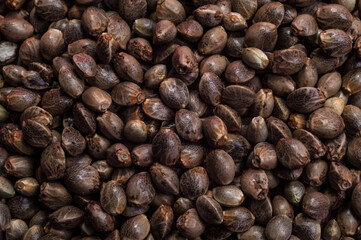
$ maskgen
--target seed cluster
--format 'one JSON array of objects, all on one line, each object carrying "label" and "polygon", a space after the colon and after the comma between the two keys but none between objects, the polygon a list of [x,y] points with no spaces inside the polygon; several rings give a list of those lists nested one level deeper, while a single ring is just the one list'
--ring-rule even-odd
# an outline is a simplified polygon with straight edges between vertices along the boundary
[{"label": "seed cluster", "polygon": [[192,239],[221,240],[226,239],[255,240],[361,240],[361,22],[360,18],[361,1],[355,0],[48,0],[0,0],[0,239],[15,240],[173,240]]}]

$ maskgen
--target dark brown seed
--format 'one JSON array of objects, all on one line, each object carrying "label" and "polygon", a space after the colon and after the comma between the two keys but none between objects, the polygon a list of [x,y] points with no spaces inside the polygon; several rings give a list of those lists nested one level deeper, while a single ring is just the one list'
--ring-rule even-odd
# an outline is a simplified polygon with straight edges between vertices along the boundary
[{"label": "dark brown seed", "polygon": [[221,79],[215,74],[211,72],[207,72],[202,75],[202,76],[199,83],[199,93],[203,101],[214,106],[220,103],[223,86]]},{"label": "dark brown seed", "polygon": [[[223,89],[222,94],[221,100],[223,102],[231,107],[237,111],[239,108],[239,106],[245,107],[249,107],[250,106],[254,103],[256,98],[256,94],[254,91],[247,87],[236,85],[230,85]],[[237,99],[237,101],[233,100]]]},{"label": "dark brown seed", "polygon": [[155,237],[161,239],[165,238],[171,231],[172,230],[172,226],[174,222],[174,216],[172,208],[170,206],[162,205],[157,208],[157,209],[153,214],[150,221],[150,227]]},{"label": "dark brown seed", "polygon": [[301,239],[320,239],[321,235],[321,227],[319,222],[306,216],[302,213],[299,213],[295,218],[293,226],[293,233]]},{"label": "dark brown seed", "polygon": [[108,18],[107,18],[105,13],[102,9],[95,7],[89,7],[83,12],[82,17],[82,25],[84,29],[87,33],[93,37],[99,37],[104,30],[106,29],[108,22]]},{"label": "dark brown seed", "polygon": [[169,107],[175,109],[179,109],[184,108],[188,105],[189,99],[189,91],[185,83],[181,80],[177,78],[167,78],[160,84],[159,91],[160,96],[163,102]]},{"label": "dark brown seed", "polygon": [[347,235],[352,236],[356,234],[358,223],[357,217],[351,207],[351,204],[344,204],[344,205],[340,207],[337,213],[337,221],[341,230],[342,235]]},{"label": "dark brown seed", "polygon": [[150,224],[147,218],[144,214],[141,214],[131,218],[124,222],[120,229],[120,239],[145,239],[148,234],[150,230]]},{"label": "dark brown seed", "polygon": [[332,72],[324,75],[320,78],[317,84],[317,86],[324,94],[326,98],[328,98],[336,94],[340,89],[342,84],[342,80],[341,75],[337,72]]},{"label": "dark brown seed", "polygon": [[282,49],[284,50],[279,50],[274,52],[272,56],[271,54],[270,61],[271,69],[274,74],[279,74],[290,75],[300,71],[305,64],[307,60],[307,56],[306,55],[303,51],[296,49]]},{"label": "dark brown seed", "polygon": [[83,164],[77,164],[68,168],[67,168],[64,179],[66,185],[69,190],[77,194],[83,195],[87,195],[95,193],[99,191],[100,187],[100,178],[99,174],[95,168],[89,165]]},{"label": "dark brown seed", "polygon": [[100,205],[94,201],[90,201],[85,210],[85,216],[84,214],[85,221],[88,225],[92,226],[93,230],[97,232],[109,232],[114,230],[114,221],[112,217],[108,213],[104,212]]},{"label": "dark brown seed", "polygon": [[113,167],[128,167],[130,166],[132,162],[130,153],[127,147],[124,145],[120,143],[116,143],[109,147],[106,151],[106,159],[108,164]]},{"label": "dark brown seed", "polygon": [[354,189],[352,193],[352,208],[358,216],[361,216],[361,209],[359,203],[361,195],[361,184],[359,183]]},{"label": "dark brown seed", "polygon": [[147,127],[145,123],[143,121],[139,120],[129,120],[126,124],[124,128],[124,137],[131,142],[136,143],[142,143],[146,141],[147,137]]},{"label": "dark brown seed", "polygon": [[320,108],[312,113],[309,117],[307,122],[307,126],[308,130],[320,138],[329,139],[333,138],[341,134],[345,127],[345,124],[342,118],[330,109],[328,108]]},{"label": "dark brown seed", "polygon": [[[147,1],[145,0],[138,0],[134,1],[128,0],[120,0],[118,4],[118,11],[121,16],[127,21],[130,23],[139,18],[145,17],[147,9]],[[136,11],[133,10],[137,9],[136,10]]]},{"label": "dark brown seed", "polygon": [[309,113],[323,106],[325,102],[325,97],[322,91],[322,90],[316,88],[310,87],[303,87],[297,89],[288,95],[287,99],[286,100],[287,105],[294,110],[301,113]]},{"label": "dark brown seed", "polygon": [[229,64],[226,69],[225,72],[225,77],[228,83],[233,84],[238,84],[246,82],[253,78],[255,75],[255,71],[249,67],[245,66],[241,60],[237,61],[235,61]]},{"label": "dark brown seed", "polygon": [[139,37],[150,38],[153,36],[154,28],[156,23],[152,20],[147,18],[139,18],[134,21],[133,26],[132,28]]},{"label": "dark brown seed", "polygon": [[128,49],[129,54],[136,58],[137,59],[143,61],[151,61],[153,57],[153,50],[151,45],[146,39],[142,38],[134,38],[129,41],[127,51]]},{"label": "dark brown seed", "polygon": [[21,87],[17,87],[17,88],[11,90],[9,94],[6,97],[6,105],[9,110],[17,112],[22,112],[29,107],[34,106],[35,106],[39,103],[41,98],[39,94],[35,92]]},{"label": "dark brown seed", "polygon": [[306,166],[310,161],[310,157],[309,153],[307,149],[303,144],[303,143],[296,139],[292,138],[284,138],[280,140],[279,141],[276,146],[276,150],[278,159],[282,165],[290,169],[295,169]]},{"label": "dark brown seed", "polygon": [[138,105],[145,101],[145,96],[141,89],[137,84],[130,82],[123,82],[118,84],[113,88],[111,93],[112,99],[114,102],[122,106],[129,106]]},{"label": "dark brown seed", "polygon": [[158,163],[154,163],[150,168],[150,173],[154,184],[157,189],[161,192],[165,194],[169,194],[178,195],[179,193],[179,179],[175,171],[168,167],[160,164]]},{"label": "dark brown seed", "polygon": [[295,90],[296,86],[296,84],[290,76],[285,76],[273,74],[266,74],[262,79],[262,83],[265,88],[267,88],[271,89],[274,95],[282,96],[286,96],[288,95]]},{"label": "dark brown seed", "polygon": [[159,160],[158,161],[161,163],[170,166],[175,165],[176,163],[180,157],[181,146],[181,142],[178,136],[175,132],[170,129],[166,128],[161,128],[157,134],[153,139],[152,144],[152,149],[154,158]]},{"label": "dark brown seed", "polygon": [[[242,233],[238,233],[237,236],[238,239],[240,240],[257,239],[262,240],[266,240],[265,233],[264,234],[265,228],[263,227],[254,225],[248,230]],[[292,240],[291,238],[290,240]]]},{"label": "dark brown seed", "polygon": [[352,186],[352,174],[350,170],[347,167],[340,163],[331,162],[328,174],[328,178],[330,185],[333,189],[338,190],[344,191],[348,189]]},{"label": "dark brown seed", "polygon": [[177,219],[176,224],[177,229],[179,230],[181,234],[188,238],[196,238],[200,236],[205,230],[205,225],[201,219],[200,219],[198,214],[195,208],[193,208],[188,210]]},{"label": "dark brown seed", "polygon": [[97,41],[96,47],[96,51],[97,55],[101,62],[105,64],[109,64],[113,57],[115,56],[116,52],[119,48],[120,47],[117,41],[113,38],[112,34],[108,33],[102,33],[99,37]]},{"label": "dark brown seed", "polygon": [[254,215],[246,208],[244,207],[238,207],[234,208],[229,208],[223,211],[224,218],[223,225],[229,230],[235,232],[244,232],[248,230],[254,225],[255,219]]},{"label": "dark brown seed", "polygon": [[220,26],[212,28],[206,32],[205,33],[199,42],[198,47],[198,51],[202,54],[206,55],[210,55],[219,53],[225,48],[227,41],[227,34],[224,28]]},{"label": "dark brown seed", "polygon": [[68,191],[61,183],[57,182],[43,182],[40,187],[39,202],[44,206],[51,209],[56,210],[60,208],[71,204],[72,200],[72,196],[71,195]]},{"label": "dark brown seed", "polygon": [[277,26],[278,28],[283,20],[285,13],[285,9],[284,4],[277,2],[271,2],[265,4],[257,10],[257,11],[253,19],[254,22],[268,22],[272,23]]},{"label": "dark brown seed", "polygon": [[201,121],[195,113],[184,109],[180,109],[175,115],[175,126],[177,130],[177,133],[183,138],[188,141],[194,142],[198,141],[203,138],[202,127],[202,123]]},{"label": "dark brown seed", "polygon": [[66,167],[66,163],[65,154],[60,144],[61,143],[54,142],[56,143],[51,143],[43,152],[41,156],[40,163],[40,164],[42,171],[47,178],[49,180],[53,180],[61,178],[65,177],[64,176]]},{"label": "dark brown seed", "polygon": [[282,215],[278,215],[278,216],[273,217],[267,224],[265,231],[265,236],[266,234],[267,239],[272,240],[284,240],[289,239],[292,233],[292,221],[286,216]]},{"label": "dark brown seed", "polygon": [[330,56],[335,57],[341,57],[347,55],[352,49],[352,40],[351,38],[348,34],[341,30],[337,29],[329,29],[320,33],[320,46],[323,51]]},{"label": "dark brown seed", "polygon": [[224,150],[232,157],[235,162],[240,162],[246,158],[249,154],[251,150],[251,145],[246,138],[239,134],[228,134],[226,143],[221,147]]},{"label": "dark brown seed", "polygon": [[266,198],[269,190],[268,184],[268,180],[267,176],[263,170],[249,169],[248,169],[242,173],[241,178],[241,188],[243,192],[251,197],[256,200],[262,200]]},{"label": "dark brown seed", "polygon": [[85,139],[81,134],[79,131],[72,127],[66,127],[63,129],[62,136],[62,146],[67,153],[72,156],[76,156],[84,152],[84,151],[86,147],[86,143]]},{"label": "dark brown seed", "polygon": [[213,111],[215,115],[222,119],[223,121],[226,125],[229,132],[236,132],[240,131],[242,126],[242,122],[240,117],[238,113],[233,109],[227,106],[228,105],[218,104],[214,109]]},{"label": "dark brown seed", "polygon": [[79,53],[72,56],[72,60],[74,64],[76,73],[83,78],[91,78],[95,76],[96,74],[96,63],[93,58],[89,55],[85,53]]},{"label": "dark brown seed", "polygon": [[7,201],[7,206],[9,207],[11,214],[12,218],[16,218],[24,220],[29,219],[32,217],[39,211],[40,207],[36,202],[37,201],[33,198],[26,197],[19,195],[17,195]]},{"label": "dark brown seed", "polygon": [[272,205],[270,200],[268,197],[262,200],[258,200],[250,199],[247,204],[247,207],[252,213],[254,215],[256,224],[263,225],[265,225],[271,220],[272,216]]},{"label": "dark brown seed", "polygon": [[209,185],[209,181],[207,171],[202,167],[195,167],[183,173],[180,179],[180,188],[181,192],[183,195],[191,200],[194,200],[200,196],[205,194],[207,192]]},{"label": "dark brown seed", "polygon": [[216,5],[212,4],[207,4],[195,9],[193,13],[195,17],[203,26],[208,27],[214,27],[220,24],[222,20],[223,16],[223,14],[220,7]]},{"label": "dark brown seed", "polygon": [[45,235],[45,233],[42,226],[38,225],[34,225],[27,230],[23,236],[23,239],[26,240],[40,239],[41,237]]},{"label": "dark brown seed", "polygon": [[276,145],[280,139],[285,138],[292,138],[292,134],[288,126],[281,120],[272,116],[266,120],[269,133],[268,135],[268,139],[272,144]]},{"label": "dark brown seed", "polygon": [[162,1],[157,3],[156,12],[158,19],[162,20],[165,19],[173,22],[177,24],[183,21],[186,17],[186,15],[185,10],[183,6],[179,1],[175,0],[164,0]]},{"label": "dark brown seed", "polygon": [[136,206],[143,206],[147,205],[153,201],[155,194],[155,190],[152,184],[150,174],[147,172],[141,172],[132,176],[129,180],[127,184],[126,191],[127,199],[128,203],[130,203]]},{"label": "dark brown seed", "polygon": [[71,107],[73,104],[73,99],[68,96],[65,94],[59,89],[52,89],[46,92],[45,92],[42,98],[41,104],[40,104],[43,109],[53,115],[61,115],[68,111]]},{"label": "dark brown seed", "polygon": [[343,132],[338,136],[332,139],[325,141],[325,144],[327,148],[327,151],[326,156],[328,160],[333,161],[339,162],[344,156],[346,153],[347,143],[346,134]]},{"label": "dark brown seed", "polygon": [[285,215],[291,219],[292,220],[294,216],[294,210],[292,206],[287,200],[287,199],[280,195],[277,195],[273,198],[272,203],[272,208],[273,216],[281,215]]},{"label": "dark brown seed", "polygon": [[25,141],[30,145],[34,147],[41,147],[43,148],[47,146],[50,142],[52,138],[52,134],[50,129],[42,124],[34,120],[28,119],[26,119],[23,123],[23,124],[22,128]]},{"label": "dark brown seed", "polygon": [[7,229],[5,234],[4,235],[6,239],[21,239],[28,229],[26,222],[20,219],[11,219],[8,226],[8,229]]},{"label": "dark brown seed", "polygon": [[79,208],[72,206],[64,206],[56,211],[49,215],[49,220],[51,224],[55,227],[65,229],[72,229],[80,225],[83,220],[84,212],[79,209]]},{"label": "dark brown seed", "polygon": [[361,164],[360,157],[361,153],[359,145],[361,142],[361,138],[359,137],[353,139],[348,143],[347,150],[347,161],[352,165],[358,169],[360,169]]},{"label": "dark brown seed", "polygon": [[307,149],[310,154],[311,159],[317,159],[325,155],[326,153],[326,146],[314,135],[306,130],[302,129],[298,129],[293,132],[294,139],[295,138],[302,142]]},{"label": "dark brown seed", "polygon": [[223,150],[212,150],[207,156],[205,160],[205,166],[208,174],[211,179],[218,184],[222,185],[226,185],[230,184],[233,180],[235,175],[235,171],[236,167],[233,160],[231,156]]},{"label": "dark brown seed", "polygon": [[306,183],[314,187],[316,187],[320,186],[326,181],[328,170],[328,165],[326,161],[320,159],[316,159],[306,166],[304,170],[303,179]]},{"label": "dark brown seed", "polygon": [[302,202],[302,208],[304,213],[313,218],[317,220],[322,220],[326,218],[327,217],[330,203],[328,197],[323,194],[319,192],[311,192],[304,195]]},{"label": "dark brown seed", "polygon": [[179,197],[175,202],[173,206],[173,210],[177,216],[179,216],[183,214],[188,210],[192,208],[195,208],[195,206],[194,202],[188,199],[189,198]]},{"label": "dark brown seed", "polygon": [[213,188],[212,192],[213,198],[223,206],[226,207],[235,207],[240,206],[245,199],[245,197],[243,193],[240,189],[240,188],[233,185],[228,185],[226,186],[221,186]]},{"label": "dark brown seed", "polygon": [[361,136],[361,123],[360,119],[361,115],[361,110],[359,107],[351,105],[346,105],[342,113],[342,117],[344,121],[345,125],[345,130],[348,135],[357,137]]},{"label": "dark brown seed", "polygon": [[83,93],[85,86],[84,80],[80,78],[76,75],[74,70],[70,67],[62,67],[59,71],[59,83],[61,87],[62,90],[71,97],[74,98],[78,98]]},{"label": "dark brown seed", "polygon": [[244,43],[245,47],[252,47],[257,48],[263,51],[271,51],[275,48],[277,41],[277,28],[274,24],[267,22],[259,22],[250,26],[246,32],[244,39]]},{"label": "dark brown seed", "polygon": [[38,90],[43,90],[49,88],[49,83],[48,83],[42,78],[38,72],[34,71],[24,71],[22,77],[22,82],[25,87],[29,89]]},{"label": "dark brown seed", "polygon": [[56,57],[59,56],[65,51],[66,47],[64,40],[63,35],[61,31],[56,29],[50,29],[45,33],[44,33],[40,40],[40,51],[43,57],[47,60],[51,60]]},{"label": "dark brown seed", "polygon": [[221,207],[217,201],[216,201],[212,198],[205,195],[201,195],[203,196],[198,197],[196,201],[196,204],[197,210],[200,216],[206,223],[211,224],[220,225],[223,221],[223,212]]}]

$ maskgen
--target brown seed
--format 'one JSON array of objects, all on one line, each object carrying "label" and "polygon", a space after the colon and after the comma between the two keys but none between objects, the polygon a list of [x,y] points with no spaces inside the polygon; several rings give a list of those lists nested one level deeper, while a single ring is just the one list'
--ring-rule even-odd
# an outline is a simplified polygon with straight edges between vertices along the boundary
[{"label": "brown seed", "polygon": [[277,159],[276,150],[274,146],[273,145],[266,142],[260,142],[254,146],[253,152],[250,156],[252,163],[253,166],[265,170],[271,170],[277,167]]},{"label": "brown seed", "polygon": [[150,38],[153,36],[154,28],[156,23],[152,20],[147,18],[139,18],[134,21],[132,29],[134,30],[139,37]]},{"label": "brown seed", "polygon": [[185,46],[179,46],[174,52],[172,58],[172,64],[178,74],[182,74],[182,75],[193,72],[196,67],[198,70],[198,64],[194,55],[192,51],[189,47]]},{"label": "brown seed", "polygon": [[333,138],[341,134],[345,127],[345,124],[342,118],[330,109],[328,108],[320,108],[312,113],[309,117],[307,122],[307,126],[308,130],[320,138],[329,139]]},{"label": "brown seed", "polygon": [[202,54],[206,55],[210,55],[219,53],[225,48],[227,41],[227,34],[224,28],[220,26],[212,28],[206,32],[205,33],[199,42],[198,47],[198,51]]},{"label": "brown seed", "polygon": [[341,30],[337,29],[329,29],[320,33],[320,46],[325,53],[333,57],[341,57],[347,55],[352,49],[352,40],[350,36],[348,34]]},{"label": "brown seed", "polygon": [[119,16],[116,15],[111,17],[110,16],[107,27],[107,32],[110,33],[119,45],[119,47],[123,50],[127,49],[127,44],[131,37],[131,31],[128,24],[127,23],[124,19]]},{"label": "brown seed", "polygon": [[[222,94],[221,100],[223,102],[231,107],[237,111],[239,108],[239,106],[245,107],[249,107],[250,106],[254,103],[256,98],[256,94],[254,91],[247,87],[236,85],[230,85],[223,89]],[[237,99],[237,101],[234,100]]]},{"label": "brown seed", "polygon": [[237,132],[241,130],[242,124],[241,119],[239,115],[235,110],[231,108],[226,105],[220,104],[218,104],[214,109],[213,111],[215,115],[222,119],[223,121],[226,125],[229,132]]},{"label": "brown seed", "polygon": [[[122,0],[117,4],[118,6],[118,11],[121,16],[127,21],[130,22],[130,23],[139,18],[145,17],[147,9],[147,1],[145,0],[138,0],[134,1],[126,0]],[[133,10],[137,9],[136,10],[136,11]]]},{"label": "brown seed", "polygon": [[288,126],[281,120],[272,116],[266,120],[269,133],[268,135],[268,139],[272,144],[276,145],[280,139],[285,138],[292,138],[292,134]]},{"label": "brown seed", "polygon": [[328,174],[328,178],[330,185],[333,189],[338,190],[344,191],[348,189],[352,186],[352,174],[350,170],[347,167],[340,163],[331,162]]},{"label": "brown seed", "polygon": [[104,212],[100,205],[94,201],[90,201],[85,210],[85,216],[84,214],[85,222],[92,227],[96,232],[108,232],[114,230],[114,221],[112,217],[108,214]]},{"label": "brown seed", "polygon": [[178,195],[179,193],[179,179],[175,171],[168,167],[160,164],[158,163],[154,163],[150,168],[150,173],[154,184],[157,189],[161,192],[165,194],[169,194]]},{"label": "brown seed", "polygon": [[143,102],[142,107],[142,109],[145,114],[149,117],[153,119],[162,121],[166,121],[170,120],[174,118],[174,114],[173,110],[163,103],[161,99],[157,98],[148,98]]},{"label": "brown seed", "polygon": [[157,208],[157,209],[153,214],[151,218],[150,225],[152,232],[157,238],[161,239],[163,238],[171,232],[172,226],[174,222],[174,216],[172,208],[170,206],[162,205]]},{"label": "brown seed", "polygon": [[131,158],[130,153],[127,147],[120,143],[116,143],[109,147],[106,151],[106,159],[108,164],[113,167],[129,167],[131,164]]},{"label": "brown seed", "polygon": [[314,135],[310,132],[306,130],[302,129],[298,129],[293,132],[293,137],[302,142],[307,149],[312,159],[317,159],[325,155],[326,153],[326,146],[319,139],[319,138]]},{"label": "brown seed", "polygon": [[[155,194],[155,190],[152,184],[150,174],[147,172],[141,172],[132,176],[129,180],[127,184],[126,191],[127,199],[128,203],[130,203],[137,206],[142,206],[147,205],[153,201]],[[141,188],[137,187],[139,186],[143,186]]]},{"label": "brown seed", "polygon": [[245,197],[243,193],[240,188],[233,185],[229,185],[225,186],[221,186],[213,188],[212,192],[213,198],[223,206],[226,207],[235,207],[240,206],[245,199]]},{"label": "brown seed", "polygon": [[182,22],[177,26],[177,30],[180,35],[187,41],[192,43],[194,42],[198,42],[198,41],[203,35],[203,29],[202,25],[198,22],[190,19]]},{"label": "brown seed", "polygon": [[113,88],[111,93],[112,99],[114,102],[122,106],[131,106],[140,104],[145,100],[145,96],[141,89],[137,84],[130,82],[123,82],[118,84]]},{"label": "brown seed", "polygon": [[177,229],[179,230],[181,234],[188,238],[192,238],[192,239],[200,236],[205,230],[205,225],[201,219],[200,219],[198,214],[195,208],[193,208],[188,210],[177,219],[176,224]]},{"label": "brown seed", "polygon": [[200,216],[206,223],[210,224],[214,224],[218,225],[222,223],[223,221],[223,212],[221,207],[217,201],[216,201],[212,198],[205,195],[201,195],[203,196],[198,197],[196,201],[196,204],[197,210]]},{"label": "brown seed", "polygon": [[177,131],[180,136],[186,140],[193,142],[199,141],[199,140],[203,138],[202,127],[202,123],[201,121],[196,114],[190,111],[183,109],[181,109],[176,113],[175,118],[175,124]]},{"label": "brown seed", "polygon": [[257,10],[257,1],[253,0],[237,0],[233,2],[231,2],[232,10],[241,14],[247,20],[251,19]]},{"label": "brown seed", "polygon": [[352,236],[356,234],[358,223],[357,217],[351,207],[351,204],[346,204],[342,206],[341,206],[338,211],[337,214],[337,221],[341,230],[342,235],[347,235]]},{"label": "brown seed", "polygon": [[327,148],[327,151],[326,156],[328,160],[333,161],[339,162],[344,156],[346,154],[347,142],[346,138],[346,134],[343,132],[338,136],[332,139],[325,141],[325,144]]},{"label": "brown seed", "polygon": [[12,42],[21,42],[28,38],[32,36],[34,31],[34,27],[27,21],[23,19],[13,18],[9,17],[9,18],[5,17],[0,20],[0,31],[3,36],[8,40]]},{"label": "brown seed", "polygon": [[97,41],[96,48],[96,53],[101,62],[105,64],[109,64],[113,57],[115,56],[116,52],[119,48],[120,47],[117,41],[113,38],[112,34],[108,33],[102,33],[99,37]]},{"label": "brown seed", "polygon": [[139,84],[143,82],[143,71],[140,64],[137,60],[136,58],[129,54],[122,52],[120,52],[114,57],[113,62],[115,70],[119,76],[127,81],[130,81]]},{"label": "brown seed", "polygon": [[247,204],[247,207],[252,213],[254,215],[256,224],[263,225],[265,225],[271,220],[272,216],[272,205],[270,200],[268,197],[262,200],[258,200],[250,199]]},{"label": "brown seed", "polygon": [[254,215],[246,208],[244,207],[237,207],[233,208],[229,208],[223,211],[224,218],[223,225],[229,230],[235,232],[244,232],[248,230],[254,225],[255,219]]},{"label": "brown seed", "polygon": [[274,95],[282,96],[286,96],[288,95],[295,90],[296,86],[296,82],[289,76],[285,76],[273,74],[266,74],[262,79],[262,83],[265,88],[267,88],[271,89]]},{"label": "brown seed", "polygon": [[123,132],[124,124],[121,118],[120,118],[115,114],[109,111],[105,111],[102,115],[97,117],[96,119],[100,130],[107,138],[117,140],[121,140],[123,137]]},{"label": "brown seed", "polygon": [[172,42],[175,38],[177,34],[177,29],[173,22],[172,22],[168,20],[161,20],[157,23],[156,23],[154,27],[153,42],[154,45],[161,45],[166,44]]},{"label": "brown seed", "polygon": [[361,109],[355,106],[351,105],[346,105],[344,108],[342,115],[345,125],[345,130],[348,135],[357,137],[361,136],[361,124],[360,119],[361,113]]},{"label": "brown seed", "polygon": [[150,224],[147,218],[144,214],[141,214],[131,218],[124,222],[120,229],[120,234],[121,238],[119,239],[145,239],[148,234],[150,230]]},{"label": "brown seed", "polygon": [[34,225],[27,230],[23,236],[23,239],[25,240],[40,239],[43,235],[44,237],[45,233],[42,226],[38,225]]},{"label": "brown seed", "polygon": [[[237,233],[237,237],[239,240],[256,239],[266,239],[265,236],[265,232],[264,234],[265,228],[263,227],[254,225],[248,230],[242,233]],[[294,239],[289,239],[292,240]]]},{"label": "brown seed", "polygon": [[108,22],[108,18],[107,18],[105,13],[102,9],[95,7],[88,7],[83,13],[81,18],[83,27],[86,32],[93,37],[99,37],[104,30],[106,29]]},{"label": "brown seed", "polygon": [[267,22],[259,22],[250,26],[247,31],[244,38],[244,43],[245,47],[252,47],[257,48],[263,51],[271,51],[275,48],[277,41],[277,28],[274,24]]},{"label": "brown seed", "polygon": [[272,206],[273,216],[281,215],[285,215],[291,219],[292,220],[294,216],[294,210],[292,206],[287,200],[287,199],[280,195],[276,195],[273,199],[272,202]]},{"label": "brown seed", "polygon": [[290,169],[294,169],[306,166],[310,161],[310,156],[308,151],[306,147],[299,140],[292,138],[283,138],[277,143],[276,148],[277,156],[281,164],[286,167]]},{"label": "brown seed", "polygon": [[300,239],[320,239],[321,235],[321,228],[320,223],[316,220],[309,218],[302,213],[299,213],[295,218],[293,226],[293,231],[296,236],[300,237]]},{"label": "brown seed", "polygon": [[185,83],[179,79],[177,78],[167,78],[160,84],[159,91],[160,96],[163,102],[169,107],[175,109],[179,109],[184,108],[188,105],[189,99],[189,91]]},{"label": "brown seed", "polygon": [[221,79],[215,74],[211,72],[207,72],[202,75],[202,76],[199,83],[199,93],[203,101],[214,106],[220,103],[223,86]]},{"label": "brown seed", "polygon": [[43,182],[40,187],[39,202],[44,206],[51,209],[56,210],[60,208],[71,204],[72,200],[72,196],[71,195],[68,191],[61,183],[57,182]]},{"label": "brown seed", "polygon": [[161,128],[157,134],[153,139],[152,144],[152,149],[154,158],[159,160],[160,163],[170,166],[175,165],[178,160],[180,157],[181,146],[181,142],[178,136],[175,132],[170,129],[166,128]]},{"label": "brown seed", "polygon": [[99,191],[100,187],[100,178],[99,174],[95,168],[89,165],[83,164],[77,164],[75,165],[70,167],[66,169],[66,171],[64,179],[66,185],[69,190],[77,194],[82,195],[87,195],[95,193]]},{"label": "brown seed", "polygon": [[266,198],[269,190],[268,184],[268,180],[267,176],[263,170],[247,169],[249,170],[244,171],[242,175],[241,176],[241,188],[243,192],[251,197],[256,200],[262,200]]},{"label": "brown seed", "polygon": [[45,92],[42,98],[41,104],[40,104],[43,109],[53,115],[61,115],[68,111],[71,107],[73,104],[73,99],[65,94],[59,89],[52,89],[46,92]]},{"label": "brown seed", "polygon": [[271,54],[270,61],[271,68],[273,73],[277,74],[281,74],[290,75],[300,71],[305,64],[307,60],[307,57],[305,53],[300,50],[294,49],[282,49],[284,50],[279,50],[274,52],[272,56]]},{"label": "brown seed", "polygon": [[219,147],[225,144],[227,137],[228,133],[227,132],[227,128],[223,121],[218,117],[216,116],[210,116],[212,117],[207,117],[203,122],[203,132],[206,139],[209,145],[215,147]]},{"label": "brown seed", "polygon": [[332,28],[335,29],[340,29],[345,31],[349,29],[351,27],[353,18],[351,14],[344,6],[337,4],[327,4],[317,9],[316,16],[317,21],[321,29],[325,29],[324,30]]},{"label": "brown seed", "polygon": [[223,185],[227,185],[232,182],[233,178],[234,180],[236,166],[235,165],[233,160],[231,156],[223,150],[212,150],[207,156],[205,162],[206,160],[206,169],[208,174],[210,178],[218,184]]},{"label": "brown seed", "polygon": [[63,129],[62,136],[62,146],[67,153],[72,156],[76,156],[80,154],[85,151],[86,145],[85,138],[83,137],[79,131],[72,127],[66,127]]},{"label": "brown seed", "polygon": [[208,4],[200,7],[194,10],[193,14],[194,16],[203,26],[208,27],[214,27],[218,25],[222,22],[223,14],[220,7],[216,5],[212,4]]},{"label": "brown seed", "polygon": [[75,74],[74,70],[70,67],[62,67],[59,71],[59,83],[61,87],[61,89],[71,97],[73,98],[77,98],[83,93],[85,85],[84,80],[80,78]]},{"label": "brown seed", "polygon": [[205,154],[205,148],[199,145],[187,144],[183,144],[181,148],[180,158],[178,162],[183,168],[191,168],[195,167],[199,165],[203,162],[203,158]]},{"label": "brown seed", "polygon": [[228,65],[225,71],[225,77],[228,83],[233,84],[238,84],[246,82],[253,78],[255,75],[255,71],[252,69],[244,65],[242,61],[238,60],[240,61],[235,61],[229,64]]},{"label": "brown seed", "polygon": [[12,111],[18,112],[22,112],[29,107],[34,106],[35,106],[39,103],[41,98],[39,94],[35,92],[21,87],[17,87],[17,88],[11,90],[9,94],[6,97],[6,104],[8,109]]},{"label": "brown seed", "polygon": [[348,144],[347,149],[347,161],[352,165],[358,169],[359,169],[361,164],[360,159],[360,155],[361,153],[359,148],[361,140],[360,136],[356,138],[352,139]]},{"label": "brown seed", "polygon": [[65,177],[64,176],[66,167],[66,163],[65,154],[60,144],[60,143],[55,142],[55,143],[50,144],[43,152],[41,156],[40,163],[40,165],[42,169],[42,171],[47,178],[49,180],[53,180],[61,178]]},{"label": "brown seed", "polygon": [[153,50],[151,45],[146,39],[142,38],[134,38],[129,41],[127,49],[130,55],[131,55],[137,59],[143,61],[151,61],[153,57]]},{"label": "brown seed", "polygon": [[39,211],[39,207],[34,198],[25,197],[20,195],[17,195],[7,201],[7,204],[10,210],[11,214],[12,217],[24,220],[29,219],[32,217]]},{"label": "brown seed", "polygon": [[303,14],[299,15],[292,21],[291,28],[292,33],[297,36],[302,36],[302,37],[315,35],[316,34],[318,30],[318,26],[317,23],[315,19],[312,15],[306,14]]},{"label": "brown seed", "polygon": [[181,192],[183,195],[191,200],[194,200],[200,196],[205,194],[206,193],[208,189],[209,183],[208,175],[206,171],[203,167],[195,167],[191,169],[182,174],[182,175],[180,179],[180,188]]},{"label": "brown seed", "polygon": [[263,6],[258,9],[253,19],[254,22],[268,22],[272,23],[278,27],[279,27],[282,22],[284,18],[285,13],[285,9],[284,4],[277,2],[270,2],[263,5]]},{"label": "brown seed", "polygon": [[183,6],[179,1],[175,0],[163,0],[157,3],[156,11],[156,14],[158,19],[163,20],[165,19],[173,22],[177,24],[181,22],[186,18],[186,14],[185,10]]},{"label": "brown seed", "polygon": [[265,234],[268,240],[274,240],[279,239],[277,240],[285,239],[283,240],[289,239],[292,233],[292,221],[287,216],[283,215],[280,215],[273,217],[267,224],[265,231]]},{"label": "brown seed", "polygon": [[305,167],[303,175],[303,178],[304,182],[314,187],[316,187],[320,186],[326,181],[328,169],[328,165],[326,161],[319,159],[313,161]]},{"label": "brown seed", "polygon": [[5,235],[4,235],[6,239],[21,239],[28,229],[26,222],[20,219],[11,219],[8,225]]},{"label": "brown seed", "polygon": [[34,120],[28,119],[26,119],[23,123],[23,124],[22,128],[25,141],[30,145],[34,147],[45,147],[51,142],[52,136],[51,130],[47,127],[40,123]]},{"label": "brown seed", "polygon": [[49,215],[49,222],[55,227],[65,229],[72,229],[80,225],[83,220],[84,212],[77,208],[73,206],[64,206],[56,211]]},{"label": "brown seed", "polygon": [[302,208],[304,213],[313,218],[317,220],[322,220],[326,218],[328,214],[328,211],[330,203],[328,197],[323,194],[319,192],[309,192],[311,193],[306,193],[302,201]]}]

